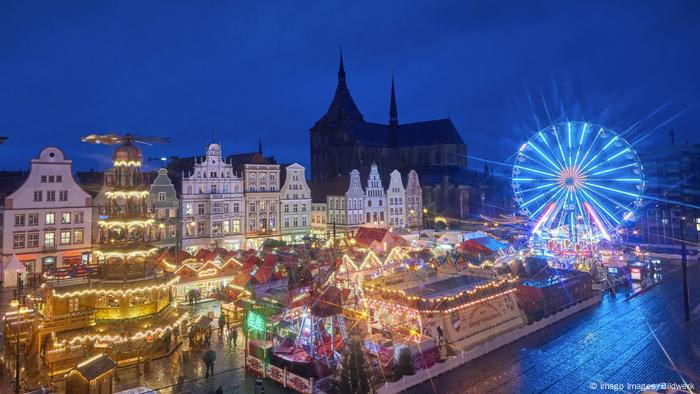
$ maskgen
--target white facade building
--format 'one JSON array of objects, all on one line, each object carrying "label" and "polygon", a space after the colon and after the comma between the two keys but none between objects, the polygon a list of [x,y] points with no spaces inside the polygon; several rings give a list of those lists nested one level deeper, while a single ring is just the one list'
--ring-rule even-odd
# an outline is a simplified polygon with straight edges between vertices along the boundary
[{"label": "white facade building", "polygon": [[406,227],[406,192],[402,183],[401,174],[397,169],[390,173],[390,182],[387,190],[388,212],[388,223],[390,227]]},{"label": "white facade building", "polygon": [[305,168],[298,163],[294,163],[285,167],[284,171],[284,182],[280,190],[281,222],[282,241],[295,243],[301,242],[304,237],[310,235],[311,225],[311,191],[305,179]]},{"label": "white facade building", "polygon": [[311,228],[310,233],[313,238],[319,238],[324,239],[328,236],[327,229],[327,202],[311,202],[311,212],[310,216],[311,224]]},{"label": "white facade building", "polygon": [[91,251],[92,199],[75,181],[72,174],[72,160],[66,159],[63,152],[55,147],[47,147],[40,152],[39,159],[31,159],[31,167],[28,177],[20,187],[5,198],[4,206],[0,208],[1,221],[0,225],[2,258],[6,263],[14,253],[26,267],[28,278],[43,272],[49,272],[79,264],[87,264],[90,260]]},{"label": "white facade building", "polygon": [[412,228],[423,228],[423,212],[422,189],[420,184],[418,175],[415,170],[409,171],[405,194],[406,192],[406,213],[407,225]]},{"label": "white facade building", "polygon": [[183,176],[181,197],[182,237],[183,248],[189,251],[195,251],[201,248],[210,248],[220,247],[231,250],[238,249],[244,244],[244,205],[243,180],[234,173],[233,166],[222,160],[221,147],[218,143],[212,143],[207,146],[205,159],[196,159],[192,172]]},{"label": "white facade building", "polygon": [[365,202],[364,206],[365,222],[367,226],[374,227],[387,227],[387,204],[385,191],[383,187],[380,175],[376,164],[372,164],[371,169],[369,174],[365,191]]},{"label": "white facade building", "polygon": [[345,195],[347,203],[347,222],[349,226],[355,228],[360,226],[365,223],[364,209],[365,201],[365,193],[361,185],[360,173],[355,168],[350,175],[349,187]]},{"label": "white facade building", "polygon": [[243,164],[243,172],[245,192],[246,236],[246,247],[258,247],[267,238],[280,236],[280,228],[279,224],[280,216],[280,190],[279,186],[280,166],[267,160],[260,155],[254,155],[252,162]]}]

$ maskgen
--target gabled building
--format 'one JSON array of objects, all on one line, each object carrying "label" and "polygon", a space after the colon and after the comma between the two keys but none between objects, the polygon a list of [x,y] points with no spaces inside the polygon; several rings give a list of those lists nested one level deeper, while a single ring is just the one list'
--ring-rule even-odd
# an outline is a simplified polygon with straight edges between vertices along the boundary
[{"label": "gabled building", "polygon": [[42,150],[37,159],[32,159],[30,171],[23,183],[15,185],[16,189],[8,193],[4,200],[4,205],[0,207],[0,215],[2,219],[0,226],[2,258],[6,262],[13,254],[27,267],[27,277],[32,278],[43,272],[52,272],[59,268],[75,265],[87,264],[91,260],[92,212],[92,197],[77,184],[72,175],[72,161],[66,158],[62,150],[55,147],[47,147]]},{"label": "gabled building", "polygon": [[408,227],[413,228],[423,228],[423,213],[422,190],[418,176],[415,170],[411,170],[408,175],[407,183],[405,191],[406,211],[406,222]]},{"label": "gabled building", "polygon": [[153,220],[151,227],[152,238],[154,244],[160,247],[169,247],[176,246],[177,240],[177,233],[179,202],[175,188],[173,184],[168,176],[167,169],[161,168],[158,173],[150,188],[147,202],[150,219]]},{"label": "gabled building", "polygon": [[182,175],[181,184],[181,194],[182,240],[183,248],[193,252],[202,248],[212,248],[220,247],[230,250],[240,249],[243,245],[244,239],[244,208],[243,179],[234,172],[233,166],[222,158],[221,146],[215,142],[206,146],[206,156],[195,158],[192,170]]},{"label": "gabled building", "polygon": [[282,240],[288,242],[297,243],[310,234],[311,226],[311,191],[306,182],[305,175],[305,168],[296,162],[292,164],[285,166],[281,173],[283,177],[280,193],[281,219],[281,228]]},{"label": "gabled building", "polygon": [[390,182],[387,191],[387,196],[386,200],[388,203],[387,213],[388,211],[388,223],[389,227],[405,227],[407,224],[406,195],[406,191],[403,185],[400,172],[397,170],[393,170],[390,175]]},{"label": "gabled building", "polygon": [[372,164],[368,177],[365,191],[364,206],[365,222],[367,226],[383,228],[387,226],[387,199],[378,170],[377,164]]}]

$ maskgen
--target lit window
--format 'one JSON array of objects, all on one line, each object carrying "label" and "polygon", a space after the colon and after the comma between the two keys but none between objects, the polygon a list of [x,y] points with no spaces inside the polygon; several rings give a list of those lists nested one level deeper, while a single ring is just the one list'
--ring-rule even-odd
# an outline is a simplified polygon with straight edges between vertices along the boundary
[{"label": "lit window", "polygon": [[73,243],[76,244],[82,244],[84,241],[84,231],[81,229],[77,229],[79,230],[74,230],[73,235]]},{"label": "lit window", "polygon": [[61,245],[69,245],[71,242],[71,231],[67,230],[63,230],[65,231],[61,231],[60,236],[60,241]]},{"label": "lit window", "polygon": [[55,247],[55,233],[51,232],[46,232],[44,238],[44,246],[48,248],[52,248]]},{"label": "lit window", "polygon": [[13,241],[13,246],[15,249],[24,248],[25,246],[25,233],[16,233],[18,234],[14,234]]},{"label": "lit window", "polygon": [[51,212],[49,212],[45,214],[45,224],[48,225],[54,225],[55,223],[55,213]]},{"label": "lit window", "polygon": [[71,213],[69,212],[63,212],[61,215],[61,224],[70,224],[71,222]]}]

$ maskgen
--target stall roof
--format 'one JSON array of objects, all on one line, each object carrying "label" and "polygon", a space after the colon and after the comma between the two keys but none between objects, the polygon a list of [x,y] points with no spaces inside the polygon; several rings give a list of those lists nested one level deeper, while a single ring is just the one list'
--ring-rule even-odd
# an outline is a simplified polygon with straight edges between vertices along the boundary
[{"label": "stall roof", "polygon": [[425,298],[438,298],[444,296],[461,292],[489,282],[490,280],[484,278],[466,275],[450,277],[404,289],[404,293],[408,296],[419,296]]}]

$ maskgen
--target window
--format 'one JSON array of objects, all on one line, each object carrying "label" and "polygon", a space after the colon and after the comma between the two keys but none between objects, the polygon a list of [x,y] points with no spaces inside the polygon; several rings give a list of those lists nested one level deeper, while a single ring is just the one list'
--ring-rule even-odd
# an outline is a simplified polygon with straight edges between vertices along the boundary
[{"label": "window", "polygon": [[222,223],[222,230],[224,234],[229,234],[231,229],[230,228],[230,221],[228,220],[224,220]]},{"label": "window", "polygon": [[284,227],[287,228],[289,227],[289,218],[287,217],[285,217],[284,222]]},{"label": "window", "polygon": [[73,298],[69,299],[69,312],[77,312],[79,309],[79,298],[77,297],[75,298]]},{"label": "window", "polygon": [[15,226],[17,227],[24,226],[25,224],[25,215],[23,214],[16,214],[15,217]]},{"label": "window", "polygon": [[59,201],[67,201],[68,199],[68,191],[66,190],[61,190],[59,193]]},{"label": "window", "polygon": [[249,205],[249,212],[254,212],[256,211],[255,206],[256,208],[256,204],[254,202],[250,202]]},{"label": "window", "polygon": [[383,206],[383,200],[379,200],[378,202],[380,207]]},{"label": "window", "polygon": [[193,208],[191,203],[187,203],[186,205],[185,203],[185,215],[193,215]]},{"label": "window", "polygon": [[41,183],[46,183],[47,181],[47,177],[46,175],[42,175],[41,178]]},{"label": "window", "polygon": [[165,202],[166,200],[166,193],[164,192],[158,192],[157,199],[158,202]]},{"label": "window", "polygon": [[58,183],[62,183],[62,177],[63,176],[59,175],[57,176],[56,177],[56,182]]},{"label": "window", "polygon": [[25,233],[15,233],[13,239],[13,245],[14,249],[18,249],[26,247],[25,246]]},{"label": "window", "polygon": [[308,217],[304,216],[302,218],[302,226],[305,227],[307,226],[307,218]]},{"label": "window", "polygon": [[265,192],[266,191],[266,187],[264,186],[260,186],[260,190],[261,192]]},{"label": "window", "polygon": [[230,208],[230,204],[227,202],[226,201],[223,205],[223,212],[225,213],[229,213]]},{"label": "window", "polygon": [[61,215],[61,224],[70,224],[71,222],[71,213],[69,212],[63,212]]},{"label": "window", "polygon": [[83,223],[84,221],[84,212],[80,211],[76,211],[74,214],[74,223]]},{"label": "window", "polygon": [[212,204],[212,213],[216,213],[215,214],[221,213],[222,209],[221,207],[222,205],[221,201],[214,201]]},{"label": "window", "polygon": [[298,219],[299,218],[295,217],[293,219],[293,225],[294,227],[298,227]]},{"label": "window", "polygon": [[55,181],[55,177],[53,176],[49,176],[48,178],[48,182],[50,183],[54,183]]},{"label": "window", "polygon": [[34,191],[33,196],[33,201],[36,202],[41,202],[43,199],[43,192],[41,191]]},{"label": "window", "polygon": [[367,206],[370,207],[372,206],[372,201],[370,200],[367,201]]},{"label": "window", "polygon": [[55,247],[55,233],[51,232],[46,232],[44,238],[44,246],[48,248],[52,248]]},{"label": "window", "polygon": [[197,233],[198,235],[202,235],[205,234],[205,223],[200,221],[201,222],[197,222]]},{"label": "window", "polygon": [[40,246],[39,245],[39,233],[37,232],[30,232],[29,234],[28,232],[27,243],[27,247],[31,248]]},{"label": "window", "polygon": [[55,223],[55,215],[53,212],[49,212],[45,214],[45,224],[48,225],[54,225]]},{"label": "window", "polygon": [[203,215],[205,212],[205,205],[203,203],[199,203],[198,206],[198,213],[199,215]]},{"label": "window", "polygon": [[46,201],[55,201],[55,191],[47,191],[47,196]]},{"label": "window", "polygon": [[266,204],[265,201],[260,201],[259,204],[259,211],[265,211]]},{"label": "window", "polygon": [[234,203],[233,206],[233,212],[235,213],[239,213],[240,211],[240,204],[238,203]]},{"label": "window", "polygon": [[298,212],[298,206],[297,204],[293,204],[293,212],[296,212],[294,213]]},{"label": "window", "polygon": [[84,241],[84,230],[80,229],[76,229],[78,230],[74,230],[73,235],[73,243],[76,244],[82,244]]},{"label": "window", "polygon": [[240,233],[241,231],[241,224],[240,220],[236,219],[232,221],[232,232],[235,233]]},{"label": "window", "polygon": [[62,230],[60,233],[60,241],[61,245],[69,245],[71,242],[71,231],[67,230]]},{"label": "window", "polygon": [[289,213],[289,205],[285,203],[283,207],[285,213]]},{"label": "window", "polygon": [[221,235],[222,227],[222,222],[220,221],[216,221],[212,223],[212,235]]},{"label": "window", "polygon": [[159,219],[165,219],[167,215],[168,211],[168,209],[156,209],[157,213]]},{"label": "window", "polygon": [[[217,192],[217,186],[216,184],[212,184],[211,187],[211,192],[212,194],[216,194]],[[214,172],[213,174],[215,174]]]},{"label": "window", "polygon": [[270,174],[269,179],[270,181],[274,181],[275,179],[275,174]]},{"label": "window", "polygon": [[302,212],[306,212],[306,206],[305,204],[301,204],[301,210]]}]

